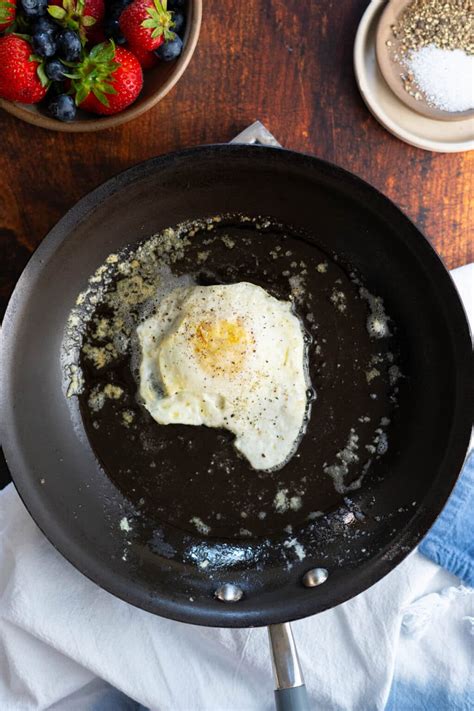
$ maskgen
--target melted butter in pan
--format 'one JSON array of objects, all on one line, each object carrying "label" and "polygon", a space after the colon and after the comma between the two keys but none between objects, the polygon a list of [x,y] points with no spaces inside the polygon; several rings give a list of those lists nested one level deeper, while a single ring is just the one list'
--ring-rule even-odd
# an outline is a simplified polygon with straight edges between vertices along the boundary
[{"label": "melted butter in pan", "polygon": [[[83,381],[80,403],[84,424],[93,449],[106,474],[139,511],[154,520],[166,522],[195,534],[204,526],[209,537],[240,538],[264,536],[300,525],[337,506],[348,493],[361,485],[373,462],[384,455],[390,442],[390,425],[400,373],[397,365],[395,328],[385,315],[382,301],[371,295],[349,269],[312,242],[266,221],[233,218],[192,227],[173,242],[172,231],[150,250],[146,244],[132,254],[117,257],[104,289],[89,307],[80,359]],[[148,303],[167,281],[181,284],[227,284],[247,281],[261,286],[278,299],[291,299],[307,333],[312,410],[296,454],[278,471],[257,473],[232,445],[233,435],[225,430],[181,425],[159,426],[137,400],[137,358],[134,330],[147,314]],[[218,358],[223,340],[234,348],[245,336],[223,324],[219,333],[210,332],[205,323],[195,336],[197,353],[206,342],[206,352]],[[164,273],[162,254],[167,265]]]}]

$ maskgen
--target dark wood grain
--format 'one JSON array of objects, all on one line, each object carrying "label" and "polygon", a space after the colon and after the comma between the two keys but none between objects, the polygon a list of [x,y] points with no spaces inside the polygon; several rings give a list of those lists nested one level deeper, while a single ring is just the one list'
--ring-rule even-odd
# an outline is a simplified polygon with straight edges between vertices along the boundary
[{"label": "dark wood grain", "polygon": [[115,173],[146,158],[184,146],[228,140],[256,118],[260,118],[285,146],[318,155],[352,170],[386,193],[423,229],[450,268],[473,260],[472,220],[473,200],[472,177],[473,154],[436,155],[405,145],[386,132],[370,115],[357,92],[352,66],[352,50],[355,31],[368,0],[332,0],[305,2],[298,0],[249,0],[245,3],[205,3],[202,35],[193,61],[177,87],[156,108],[130,124],[93,135],[73,135],[48,132],[23,123],[2,112],[0,119],[2,149],[0,158],[1,298],[4,306],[26,260],[51,227],[77,199]]}]

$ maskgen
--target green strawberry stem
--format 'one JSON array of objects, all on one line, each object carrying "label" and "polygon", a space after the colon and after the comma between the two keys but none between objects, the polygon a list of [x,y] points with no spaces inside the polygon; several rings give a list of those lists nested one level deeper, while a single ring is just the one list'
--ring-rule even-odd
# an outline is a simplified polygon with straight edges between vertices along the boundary
[{"label": "green strawberry stem", "polygon": [[79,32],[82,43],[85,44],[86,41],[85,28],[92,26],[96,23],[96,19],[88,15],[84,15],[85,5],[85,0],[63,0],[63,6],[49,5],[47,9],[49,14],[63,26]]},{"label": "green strawberry stem", "polygon": [[14,32],[13,34],[17,37],[18,37],[26,41],[30,44],[31,44],[31,39],[32,39],[30,35],[26,33]]},{"label": "green strawberry stem", "polygon": [[0,23],[8,22],[11,18],[11,13],[14,8],[14,4],[8,0],[0,0]]},{"label": "green strawberry stem", "polygon": [[75,70],[66,75],[71,79],[76,105],[80,105],[91,92],[105,106],[109,105],[107,94],[112,95],[117,93],[111,82],[113,73],[120,65],[115,59],[115,43],[110,40],[93,47],[88,55],[78,64],[64,62],[65,65]]},{"label": "green strawberry stem", "polygon": [[147,13],[150,17],[142,22],[142,26],[145,28],[152,29],[151,37],[154,38],[163,36],[164,40],[166,41],[174,39],[175,33],[171,31],[174,26],[171,12],[167,11],[167,0],[153,0],[154,6],[147,8]]},{"label": "green strawberry stem", "polygon": [[32,54],[29,58],[29,62],[38,62],[37,70],[37,74],[43,87],[48,87],[51,83],[47,76],[45,72],[44,65],[44,61],[39,55]]}]

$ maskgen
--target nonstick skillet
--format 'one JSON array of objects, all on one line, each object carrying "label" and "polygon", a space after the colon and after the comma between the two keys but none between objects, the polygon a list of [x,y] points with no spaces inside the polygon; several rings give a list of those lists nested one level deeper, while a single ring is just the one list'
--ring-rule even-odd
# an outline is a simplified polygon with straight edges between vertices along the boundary
[{"label": "nonstick skillet", "polygon": [[[2,444],[17,489],[36,523],[65,557],[100,586],[128,602],[159,615],[194,624],[234,627],[270,625],[280,708],[305,708],[304,690],[288,625],[279,624],[323,611],[357,595],[392,570],[417,544],[440,512],[456,480],[465,455],[471,427],[471,338],[461,303],[447,271],[423,235],[387,198],[352,174],[316,158],[277,148],[237,144],[204,146],[149,160],[118,175],[89,194],[67,213],[40,245],[17,284],[5,317],[2,350]],[[399,326],[407,375],[397,413],[395,439],[376,473],[326,520],[298,532],[307,556],[290,567],[282,565],[280,540],[276,534],[269,552],[257,561],[252,543],[237,545],[196,533],[192,544],[213,549],[217,562],[212,573],[169,555],[168,549],[151,538],[132,537],[124,557],[124,532],[118,522],[131,514],[138,531],[141,524],[126,495],[104,474],[85,435],[78,407],[66,397],[60,355],[65,325],[76,298],[90,276],[111,252],[181,221],[228,213],[267,215],[306,234],[321,236],[327,248],[358,270],[371,290],[383,297],[387,310]],[[359,516],[348,533],[347,505],[371,514]],[[166,531],[172,545],[190,534],[172,525]]]}]

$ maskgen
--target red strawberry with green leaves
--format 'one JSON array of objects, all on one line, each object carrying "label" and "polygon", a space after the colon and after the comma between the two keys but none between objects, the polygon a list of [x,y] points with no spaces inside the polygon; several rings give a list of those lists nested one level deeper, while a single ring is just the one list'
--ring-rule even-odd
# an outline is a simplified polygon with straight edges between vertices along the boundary
[{"label": "red strawberry with green leaves", "polygon": [[84,43],[89,37],[91,31],[96,29],[103,19],[105,14],[105,5],[104,0],[49,0],[48,13],[63,26],[73,30],[78,31]]},{"label": "red strawberry with green leaves", "polygon": [[143,86],[143,73],[139,62],[132,52],[122,47],[116,47],[112,40],[93,47],[87,56],[69,75],[72,80],[72,87],[75,94],[76,105],[90,112],[102,115],[110,115],[118,113],[134,102],[138,96]]},{"label": "red strawberry with green leaves", "polygon": [[0,0],[0,32],[2,32],[12,25],[15,19],[16,15],[16,0]]},{"label": "red strawberry with green leaves", "polygon": [[130,50],[136,57],[141,65],[142,69],[148,69],[152,68],[158,64],[159,62],[158,58],[154,52],[142,48],[141,46],[129,45]]},{"label": "red strawberry with green leaves", "polygon": [[43,69],[42,60],[34,55],[30,43],[23,38],[16,35],[11,34],[0,38],[0,97],[8,100],[31,104],[41,101],[47,93],[49,83]]},{"label": "red strawberry with green leaves", "polygon": [[123,11],[120,17],[120,29],[130,44],[135,47],[140,47],[144,50],[152,51],[157,49],[164,42],[174,38],[175,34],[172,30],[174,25],[173,18],[173,13],[167,10],[167,0],[135,0]]}]

